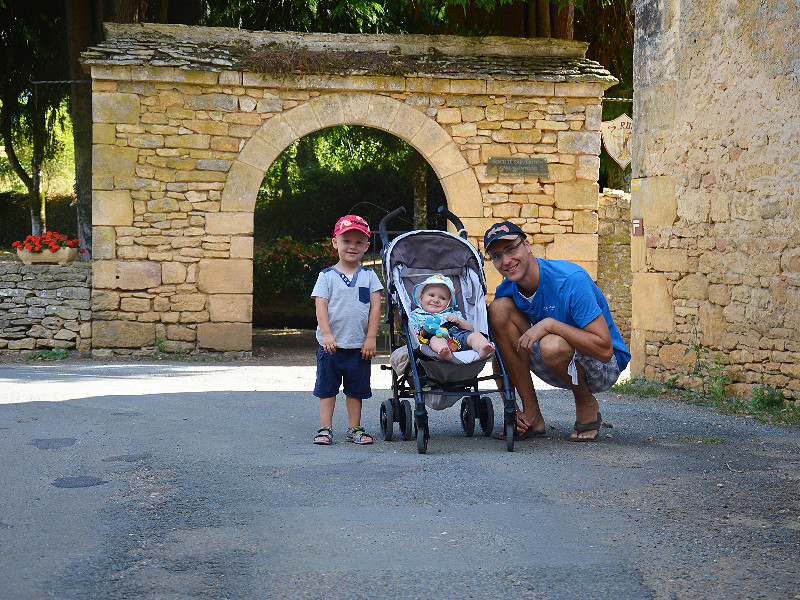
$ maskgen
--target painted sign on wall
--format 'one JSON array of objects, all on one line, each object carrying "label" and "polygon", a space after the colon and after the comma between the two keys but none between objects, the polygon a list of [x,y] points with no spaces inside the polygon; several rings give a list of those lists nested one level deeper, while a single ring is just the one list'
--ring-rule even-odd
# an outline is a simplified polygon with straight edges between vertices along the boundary
[{"label": "painted sign on wall", "polygon": [[631,163],[631,155],[630,142],[632,131],[633,119],[624,113],[612,121],[605,121],[601,123],[602,137],[604,146],[609,155],[624,169]]}]

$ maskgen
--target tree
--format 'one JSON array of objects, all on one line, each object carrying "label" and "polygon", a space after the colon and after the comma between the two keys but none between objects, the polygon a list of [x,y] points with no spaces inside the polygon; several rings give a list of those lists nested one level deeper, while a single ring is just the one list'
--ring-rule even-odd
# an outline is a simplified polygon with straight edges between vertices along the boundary
[{"label": "tree", "polygon": [[[61,119],[59,109],[67,93],[65,86],[35,85],[34,81],[62,80],[66,78],[66,65],[62,59],[65,54],[64,39],[64,16],[60,12],[52,11],[36,2],[10,2],[0,0],[0,58],[3,76],[0,84],[0,132],[9,161],[15,173],[25,186],[31,223],[31,232],[38,236],[46,230],[46,207],[41,191],[41,170],[44,160],[52,156],[57,148],[55,130]],[[16,151],[23,139],[32,149],[30,165],[24,165]]]},{"label": "tree", "polygon": [[[89,260],[92,243],[91,194],[92,190],[91,177],[92,125],[90,76],[83,69],[80,63],[80,55],[93,43],[102,39],[102,23],[106,20],[121,23],[132,23],[147,20],[154,9],[169,15],[170,0],[161,0],[151,8],[149,0],[65,0],[68,68],[71,82],[69,92],[71,117],[73,121],[75,168],[75,186],[78,232],[81,247],[90,251],[80,256],[82,260]],[[201,0],[173,0],[172,4],[189,12],[189,4],[195,5],[198,13]]]},{"label": "tree", "polygon": [[380,0],[275,0],[268,2],[254,2],[250,0],[204,0],[207,8],[204,24],[262,30],[357,33],[373,33],[384,32],[391,28],[391,22],[387,20],[386,3]]},{"label": "tree", "polygon": [[[619,80],[619,84],[612,87],[605,93],[607,97],[633,98],[633,24],[630,0],[582,0],[582,12],[576,17],[576,36],[590,42],[587,57],[596,60],[607,68]],[[601,178],[609,188],[630,191],[631,166],[624,170],[603,151],[601,155]],[[602,120],[611,120],[630,110],[632,105],[626,102],[611,101],[603,104]]]},{"label": "tree", "polygon": [[91,0],[66,0],[66,18],[69,71],[71,82],[69,91],[70,97],[70,112],[73,123],[73,139],[75,162],[75,187],[79,245],[88,251],[80,255],[82,261],[91,259],[92,237],[91,203],[92,185],[91,178],[92,148],[91,79],[79,63],[80,54],[94,42],[96,28]]},{"label": "tree", "polygon": [[408,170],[410,174],[413,196],[413,207],[414,229],[424,229],[428,227],[427,194],[427,178],[428,164],[419,152],[412,152],[409,158],[408,165]]}]

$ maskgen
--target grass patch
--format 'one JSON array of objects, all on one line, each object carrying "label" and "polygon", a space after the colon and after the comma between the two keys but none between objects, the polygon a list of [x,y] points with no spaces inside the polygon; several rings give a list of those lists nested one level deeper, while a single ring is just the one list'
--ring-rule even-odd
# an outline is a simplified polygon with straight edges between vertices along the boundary
[{"label": "grass patch", "polygon": [[54,360],[62,360],[69,357],[69,351],[61,347],[55,347],[57,348],[47,349],[36,352],[29,353],[27,356],[27,360],[45,360],[49,361]]},{"label": "grass patch", "polygon": [[[663,383],[650,381],[645,378],[636,378],[619,382],[612,387],[610,391],[642,398],[654,397],[671,398],[725,413],[748,416],[764,423],[786,425],[800,425],[800,404],[786,401],[784,397],[779,391],[763,382],[755,388],[748,399],[730,398],[718,393],[708,393],[704,395],[697,390],[679,388],[676,384],[677,378],[673,378]],[[702,440],[686,440],[685,441],[700,441]]]},{"label": "grass patch", "polygon": [[167,360],[186,361],[190,359],[190,351],[184,348],[179,348],[171,351],[167,346],[167,342],[162,338],[158,337],[155,342],[155,350],[152,356],[157,360]]},{"label": "grass patch", "polygon": [[658,382],[650,381],[643,377],[641,378],[629,379],[619,382],[612,386],[611,391],[623,394],[629,394],[640,398],[653,397],[658,397],[670,394],[672,389],[666,385]]},{"label": "grass patch", "polygon": [[267,73],[286,76],[291,73],[324,75],[333,73],[344,74],[355,71],[373,75],[402,75],[414,70],[417,62],[410,57],[371,51],[346,51],[336,52],[286,48],[265,48],[260,50],[253,51],[243,60],[244,66],[260,73]]}]

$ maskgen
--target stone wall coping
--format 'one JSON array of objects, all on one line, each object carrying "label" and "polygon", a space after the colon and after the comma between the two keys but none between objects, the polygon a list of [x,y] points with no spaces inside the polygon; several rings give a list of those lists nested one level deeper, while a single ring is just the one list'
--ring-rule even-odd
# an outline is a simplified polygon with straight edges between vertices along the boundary
[{"label": "stone wall coping", "polygon": [[[413,58],[412,70],[406,75],[455,79],[462,78],[581,82],[602,82],[606,88],[618,82],[602,65],[584,57],[588,44],[583,42],[545,38],[483,37],[371,34],[347,34],[253,31],[224,28],[163,24],[124,24],[105,23],[106,40],[83,53],[82,61],[85,66],[130,66],[163,67],[207,71],[246,70],[241,64],[254,50],[291,49],[331,52],[372,52]],[[361,68],[346,69],[346,74],[359,75],[368,74]]]}]

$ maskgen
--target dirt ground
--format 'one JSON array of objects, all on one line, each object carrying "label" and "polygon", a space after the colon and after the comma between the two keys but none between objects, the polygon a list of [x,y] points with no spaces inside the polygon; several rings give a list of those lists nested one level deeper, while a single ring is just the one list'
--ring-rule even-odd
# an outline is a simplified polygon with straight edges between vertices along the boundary
[{"label": "dirt ground", "polygon": [[[265,329],[253,328],[253,348],[252,357],[239,359],[259,364],[272,365],[315,365],[315,353],[319,345],[316,339],[314,330],[296,329]],[[377,358],[379,362],[389,357],[389,347],[388,338],[379,336]]]},{"label": "dirt ground", "polygon": [[[152,356],[121,356],[114,359],[102,358],[103,363],[112,360],[120,362],[142,362],[171,360],[191,362],[236,362],[255,365],[298,366],[315,365],[315,353],[318,347],[314,330],[284,328],[280,329],[254,328],[252,353],[203,353],[184,355],[164,354],[160,355],[154,352]],[[33,362],[28,356],[41,350],[8,351],[0,350],[0,364],[24,363]],[[71,350],[68,357],[57,361],[61,363],[90,362],[96,360],[79,351]],[[379,336],[377,362],[384,362],[388,360],[389,350],[388,338]]]}]

